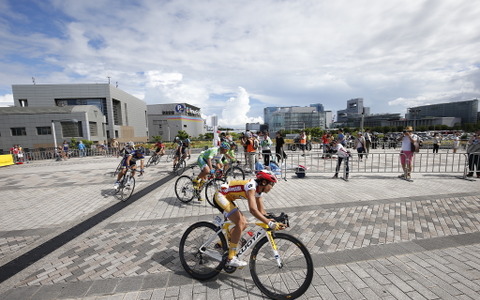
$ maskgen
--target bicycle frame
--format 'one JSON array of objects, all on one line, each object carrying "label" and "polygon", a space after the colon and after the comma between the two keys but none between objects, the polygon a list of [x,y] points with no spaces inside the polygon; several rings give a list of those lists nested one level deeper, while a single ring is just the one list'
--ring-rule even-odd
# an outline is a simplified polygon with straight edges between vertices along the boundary
[{"label": "bicycle frame", "polygon": [[[273,231],[269,228],[267,224],[261,222],[257,222],[253,223],[249,222],[250,225],[254,224],[257,226],[262,227],[252,235],[240,249],[237,253],[237,257],[239,258],[243,257],[248,250],[257,244],[263,237],[267,237],[272,248],[273,256],[275,259],[279,268],[283,266],[280,256],[278,252],[277,247],[273,238]],[[200,250],[204,253],[210,256],[215,259],[220,260],[216,255],[205,253],[204,249],[208,249],[208,245],[212,243],[221,232],[226,235],[228,242],[230,234],[230,226],[235,225],[232,221],[216,216],[213,223],[218,226],[218,229],[214,235],[210,238],[201,246]]]}]

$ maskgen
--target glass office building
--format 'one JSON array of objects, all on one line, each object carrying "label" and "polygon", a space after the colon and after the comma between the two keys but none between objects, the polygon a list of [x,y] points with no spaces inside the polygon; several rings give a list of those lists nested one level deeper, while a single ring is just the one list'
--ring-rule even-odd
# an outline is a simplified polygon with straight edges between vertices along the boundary
[{"label": "glass office building", "polygon": [[462,124],[473,123],[477,123],[478,111],[478,99],[463,101],[446,103],[427,105],[422,106],[412,107],[407,110],[406,119],[409,120],[420,120],[425,118],[438,117],[451,117],[460,118]]}]

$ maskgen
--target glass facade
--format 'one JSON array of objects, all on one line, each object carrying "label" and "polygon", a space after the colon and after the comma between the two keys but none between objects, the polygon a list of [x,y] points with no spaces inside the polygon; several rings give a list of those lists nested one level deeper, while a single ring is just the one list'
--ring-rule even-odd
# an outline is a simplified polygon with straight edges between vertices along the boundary
[{"label": "glass facade", "polygon": [[406,118],[410,120],[415,119],[419,119],[431,117],[452,117],[461,118],[463,124],[468,123],[477,123],[478,101],[479,100],[475,99],[474,100],[455,102],[436,104],[430,105],[420,106],[409,108],[407,113]]}]

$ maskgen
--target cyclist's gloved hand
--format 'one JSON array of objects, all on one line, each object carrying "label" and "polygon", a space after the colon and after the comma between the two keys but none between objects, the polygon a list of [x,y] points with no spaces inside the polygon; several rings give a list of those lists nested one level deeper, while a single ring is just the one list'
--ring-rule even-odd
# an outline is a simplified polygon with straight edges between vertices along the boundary
[{"label": "cyclist's gloved hand", "polygon": [[270,229],[275,230],[281,230],[285,228],[286,227],[285,224],[279,223],[280,222],[270,221],[268,224],[268,227],[269,225]]},{"label": "cyclist's gloved hand", "polygon": [[213,169],[210,169],[210,174],[214,174],[215,173],[215,169],[211,168]]}]

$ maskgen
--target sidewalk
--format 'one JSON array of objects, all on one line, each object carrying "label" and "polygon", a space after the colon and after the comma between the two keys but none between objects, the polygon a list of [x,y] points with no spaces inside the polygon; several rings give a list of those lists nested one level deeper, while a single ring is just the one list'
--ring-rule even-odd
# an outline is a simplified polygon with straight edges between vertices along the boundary
[{"label": "sidewalk", "polygon": [[[35,262],[0,284],[0,299],[263,299],[262,294],[255,286],[247,269],[230,274],[223,273],[212,281],[199,282],[188,277],[178,260],[178,244],[184,229],[197,220],[211,220],[218,212],[204,202],[181,203],[175,198],[174,187],[175,179],[169,175],[170,162],[148,168],[144,176],[137,181],[137,186],[131,199],[124,204],[114,197],[112,191],[114,179],[111,175],[119,160],[115,158],[75,158],[63,162],[46,161],[0,168],[0,185],[2,190],[0,222],[0,268],[58,236],[70,230],[80,233],[67,243],[58,241]],[[301,299],[478,299],[480,290],[480,180],[470,181],[456,179],[452,176],[432,176],[416,174],[414,182],[408,182],[386,174],[358,174],[349,182],[316,176],[300,179],[290,175],[286,181],[282,181],[264,198],[268,210],[289,213],[291,226],[288,231],[302,240],[308,247],[314,260],[315,272],[311,287]],[[244,201],[239,201],[240,207],[249,217]]]}]

